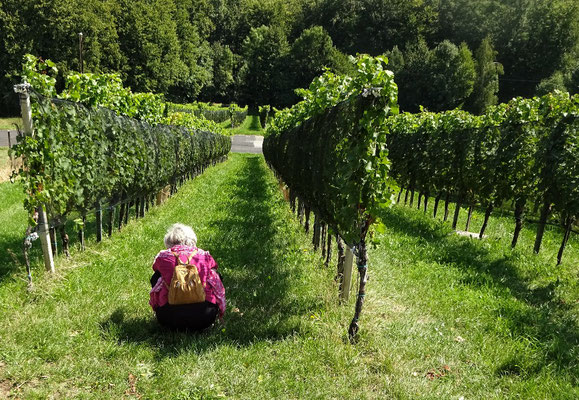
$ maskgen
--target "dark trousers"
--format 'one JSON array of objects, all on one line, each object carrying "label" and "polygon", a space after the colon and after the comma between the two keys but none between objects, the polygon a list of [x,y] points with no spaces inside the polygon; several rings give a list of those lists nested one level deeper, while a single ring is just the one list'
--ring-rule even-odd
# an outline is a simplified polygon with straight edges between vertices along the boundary
[{"label": "dark trousers", "polygon": [[[167,304],[156,309],[155,311],[158,322],[163,326],[170,329],[179,330],[201,331],[211,326],[216,320],[218,313],[218,306],[210,302],[207,301],[199,303],[178,305],[173,305]],[[160,275],[157,271],[150,280],[153,287]]]},{"label": "dark trousers", "polygon": [[206,301],[201,303],[177,305],[171,305],[167,304],[155,310],[158,322],[163,326],[171,329],[182,330],[201,331],[211,326],[216,320],[218,313],[218,307],[214,304]]}]

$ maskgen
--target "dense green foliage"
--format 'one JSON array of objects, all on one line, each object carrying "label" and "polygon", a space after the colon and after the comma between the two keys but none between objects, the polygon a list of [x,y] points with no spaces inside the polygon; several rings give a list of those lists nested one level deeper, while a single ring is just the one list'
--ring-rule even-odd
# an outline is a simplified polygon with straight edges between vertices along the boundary
[{"label": "dense green foliage", "polygon": [[118,114],[142,120],[152,124],[163,123],[165,111],[164,96],[151,93],[133,93],[128,89],[123,87],[120,77],[116,74],[70,74],[66,76],[64,89],[61,93],[57,93],[55,76],[59,72],[52,60],[43,60],[27,53],[24,57],[22,72],[22,81],[31,85],[35,92],[45,97],[55,97],[81,103],[88,107],[105,107]]},{"label": "dense green foliage", "polygon": [[[168,103],[168,112],[174,114],[169,117],[170,124],[184,125],[177,121],[184,120],[190,120],[194,123],[189,127],[199,127],[199,123],[203,123],[203,120],[214,122],[216,124],[210,124],[204,123],[209,128],[219,129],[221,123],[229,120],[231,128],[237,127],[246,119],[248,111],[246,107],[242,108],[236,104],[232,103],[227,107],[219,105],[211,105],[208,103],[197,102],[190,104],[184,104]],[[225,130],[221,129],[220,133],[224,134]]]},{"label": "dense green foliage", "polygon": [[[378,55],[402,49],[408,70],[395,70],[397,82],[401,88],[401,106],[406,111],[417,111],[421,104],[430,110],[442,110],[462,104],[465,96],[471,91],[473,98],[465,103],[465,109],[479,114],[497,98],[504,102],[515,96],[531,97],[538,87],[541,94],[554,88],[576,93],[579,80],[579,7],[575,0],[481,0],[474,3],[470,0],[265,0],[153,0],[120,1],[96,0],[89,3],[76,0],[1,0],[0,5],[0,89],[4,112],[15,113],[15,101],[10,89],[20,68],[21,56],[30,53],[54,60],[62,74],[58,79],[59,91],[64,85],[64,78],[71,70],[80,70],[78,33],[83,32],[83,70],[94,73],[118,73],[125,85],[135,91],[162,93],[171,101],[189,103],[198,100],[257,105],[288,106],[298,101],[293,89],[304,87],[326,67],[339,74],[350,72],[345,54],[365,53]],[[448,65],[438,65],[422,72],[426,82],[445,83],[459,79],[462,85],[439,86],[428,94],[438,94],[444,102],[421,98],[422,88],[403,76],[416,74],[413,47],[421,41]],[[485,49],[476,59],[476,78],[469,76],[472,72],[455,74],[460,65],[469,65],[467,52],[476,52],[486,40]],[[503,65],[504,74],[499,81],[489,59]],[[425,52],[417,52],[418,63],[429,64]]]},{"label": "dense green foliage", "polygon": [[[71,211],[80,211],[84,213],[104,201],[141,197],[152,194],[168,184],[184,178],[227,154],[231,146],[230,138],[200,128],[217,126],[215,122],[197,118],[188,119],[174,113],[164,118],[165,103],[162,96],[145,93],[134,94],[124,88],[116,75],[75,74],[68,77],[65,89],[56,100],[55,79],[46,71],[57,72],[54,65],[50,60],[43,61],[27,55],[23,71],[23,81],[32,85],[34,134],[23,136],[14,148],[15,156],[24,158],[25,166],[19,170],[27,196],[24,206],[31,212],[38,206],[44,204],[53,218],[64,219]],[[159,122],[168,122],[173,125],[163,125]]]},{"label": "dense green foliage", "polygon": [[351,76],[336,76],[328,72],[312,82],[309,89],[301,91],[305,99],[289,110],[278,113],[268,129],[264,144],[264,156],[294,194],[307,204],[322,220],[336,230],[349,245],[355,245],[365,238],[370,223],[376,220],[378,210],[384,203],[388,203],[389,189],[386,178],[389,166],[386,138],[383,122],[388,115],[397,112],[397,89],[392,72],[385,70],[386,59],[363,56],[357,60],[356,73]]},{"label": "dense green foliage", "polygon": [[[268,161],[293,191],[324,220],[356,243],[346,227],[351,223],[359,233],[361,224],[351,213],[357,209],[372,215],[380,201],[386,203],[388,195],[379,184],[374,198],[365,195],[366,183],[378,177],[385,184],[388,176],[412,192],[411,205],[416,191],[423,197],[437,196],[436,208],[441,197],[446,196],[446,210],[450,199],[458,203],[453,223],[455,229],[461,203],[472,208],[478,203],[487,207],[486,219],[481,232],[482,236],[492,209],[508,201],[514,204],[517,223],[513,240],[515,246],[528,204],[543,205],[535,249],[539,252],[545,223],[553,209],[559,213],[566,229],[566,239],[579,212],[577,205],[577,166],[579,162],[579,95],[570,97],[568,93],[559,93],[529,100],[518,98],[506,104],[488,108],[487,113],[479,117],[464,111],[457,110],[438,113],[403,114],[381,121],[395,103],[395,96],[388,104],[369,102],[359,96],[359,88],[382,87],[385,82],[378,82],[382,72],[381,59],[359,58],[357,74],[352,77],[335,75],[328,72],[312,82],[310,89],[301,91],[305,99],[291,109],[279,112],[269,127],[264,152]],[[448,44],[435,49],[447,56],[437,58],[450,61],[452,45]],[[392,168],[387,175],[389,161],[374,162],[367,154],[380,155],[385,161],[387,153],[392,161]],[[373,116],[368,143],[362,133]],[[483,43],[480,52],[492,54],[488,45]],[[361,176],[363,165],[370,172],[371,178]],[[390,133],[387,146],[379,141],[386,139],[385,131]],[[566,243],[565,238],[558,257],[559,263]],[[376,113],[376,109],[386,110],[383,114]],[[347,198],[342,204],[340,194]],[[486,58],[480,55],[480,64]]]},{"label": "dense green foliage", "polygon": [[[218,124],[223,120],[215,117],[225,116],[225,120],[231,118],[231,110],[216,107],[212,107],[204,103],[196,103],[192,105],[184,105],[165,102],[164,96],[151,93],[132,93],[130,89],[124,87],[117,74],[69,74],[65,79],[65,89],[57,95],[55,75],[58,71],[54,63],[50,60],[43,60],[27,54],[23,66],[22,81],[31,84],[35,91],[45,96],[58,96],[59,98],[81,103],[88,107],[104,107],[120,115],[138,119],[153,125],[161,123],[208,131],[226,136],[228,131]],[[247,111],[237,107],[234,114],[234,122],[245,118]]]},{"label": "dense green foliage", "polygon": [[491,108],[486,115],[479,117],[460,111],[450,111],[442,113],[401,114],[388,120],[390,157],[392,161],[392,174],[401,186],[433,194],[443,192],[450,192],[470,203],[479,201],[500,203],[524,196],[530,201],[552,192],[551,202],[557,202],[556,208],[562,212],[576,214],[579,210],[576,205],[567,204],[577,189],[576,170],[578,154],[579,97],[561,93],[533,99],[513,99],[510,103]]},{"label": "dense green foliage", "polygon": [[423,39],[415,43],[408,44],[403,53],[397,47],[387,54],[392,61],[391,66],[396,78],[400,93],[399,100],[401,109],[412,112],[418,112],[422,106],[431,111],[439,111],[453,109],[462,106],[472,93],[476,76],[475,67],[471,52],[464,43],[457,47],[448,41],[444,41],[431,51]]},{"label": "dense green foliage", "polygon": [[181,127],[162,125],[152,125],[136,120],[118,116],[111,111],[101,108],[89,109],[77,103],[35,98],[35,135],[23,137],[15,148],[15,155],[24,157],[26,165],[19,173],[27,195],[26,208],[30,210],[41,204],[46,204],[49,212],[54,218],[64,217],[72,211],[88,211],[100,202],[127,197],[131,198],[153,194],[161,188],[180,179],[227,154],[231,145],[230,138],[204,131],[194,131]]},{"label": "dense green foliage", "polygon": [[[565,221],[574,221],[579,213],[578,199],[579,131],[579,94],[571,97],[566,92],[540,98],[528,99],[515,98],[511,102],[491,108],[484,116],[476,117],[463,111],[451,111],[440,113],[403,114],[391,118],[387,123],[390,132],[388,146],[392,163],[391,175],[401,186],[426,196],[433,195],[439,198],[444,194],[460,204],[474,205],[481,204],[487,207],[488,212],[508,201],[515,205],[515,215],[518,221],[515,238],[518,234],[525,209],[534,204],[545,205],[541,223],[544,225],[552,206]],[[539,230],[536,252],[539,248],[541,234]]]}]

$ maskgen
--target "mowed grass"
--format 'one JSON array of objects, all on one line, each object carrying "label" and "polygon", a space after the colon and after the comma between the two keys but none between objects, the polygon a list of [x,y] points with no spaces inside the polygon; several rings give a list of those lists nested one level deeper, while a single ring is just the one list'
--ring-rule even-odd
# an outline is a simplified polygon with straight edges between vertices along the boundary
[{"label": "mowed grass", "polygon": [[[371,253],[374,268],[367,301],[366,328],[367,342],[383,343],[390,355],[399,398],[471,398],[570,399],[578,398],[579,358],[579,238],[573,233],[561,265],[556,267],[556,256],[562,235],[560,227],[548,227],[540,255],[532,252],[536,226],[528,225],[524,230],[515,251],[510,246],[514,222],[511,217],[498,214],[492,218],[484,240],[461,237],[452,231],[448,222],[432,218],[432,205],[427,214],[402,206],[396,206],[382,216],[387,227],[385,234],[376,235],[379,244]],[[485,211],[474,213],[470,231],[480,229]],[[463,209],[458,227],[464,228],[467,212]]]},{"label": "mowed grass", "polygon": [[19,125],[17,126],[22,126],[22,119],[19,117],[15,117],[11,118],[0,118],[0,129],[5,130],[16,130],[15,124]]},{"label": "mowed grass", "polygon": [[[232,154],[227,162],[208,169],[205,174],[186,184],[165,205],[153,209],[144,219],[131,221],[121,232],[99,244],[91,242],[84,254],[74,250],[71,260],[57,259],[57,276],[44,275],[35,242],[34,288],[27,292],[24,270],[6,253],[18,256],[25,221],[19,185],[0,184],[0,261],[4,266],[0,275],[0,398],[179,399],[241,398],[428,399],[577,398],[578,365],[579,241],[573,235],[561,266],[554,267],[560,232],[549,228],[541,255],[532,255],[533,226],[526,228],[517,249],[510,250],[511,221],[497,214],[490,223],[487,239],[480,241],[454,235],[447,224],[413,209],[397,206],[382,215],[388,231],[372,236],[377,245],[370,249],[370,277],[358,344],[349,344],[345,333],[353,312],[353,300],[341,306],[336,300],[335,263],[326,268],[311,248],[311,240],[295,220],[262,156]],[[200,248],[209,249],[220,265],[229,299],[225,323],[200,336],[167,332],[158,327],[148,305],[150,266],[169,224],[179,221],[190,224],[197,230]],[[479,225],[483,216],[475,214],[471,231]]]},{"label": "mowed grass", "polygon": [[248,115],[244,121],[241,125],[232,129],[230,127],[232,122],[228,121],[224,122],[224,127],[227,128],[231,135],[258,135],[263,136],[264,130],[261,125],[260,120],[258,115]]}]

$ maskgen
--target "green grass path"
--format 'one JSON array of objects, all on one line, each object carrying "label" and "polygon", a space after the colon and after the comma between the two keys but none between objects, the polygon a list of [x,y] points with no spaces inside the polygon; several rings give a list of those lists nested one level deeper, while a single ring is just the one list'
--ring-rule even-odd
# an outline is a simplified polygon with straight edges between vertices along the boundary
[{"label": "green grass path", "polygon": [[[85,253],[74,251],[71,260],[57,259],[58,272],[54,278],[43,273],[37,248],[34,254],[34,290],[27,292],[23,268],[13,258],[20,258],[20,241],[25,222],[18,185],[0,184],[0,398],[167,399],[311,399],[506,399],[577,399],[579,368],[578,309],[579,240],[573,236],[561,267],[553,267],[560,232],[548,229],[542,254],[536,256],[531,253],[533,230],[524,231],[519,249],[509,250],[510,221],[497,214],[489,227],[489,238],[481,241],[455,236],[447,224],[406,207],[396,207],[383,215],[388,231],[373,236],[378,245],[370,250],[370,278],[358,345],[349,345],[344,334],[353,312],[353,299],[346,305],[337,304],[334,266],[326,268],[311,248],[311,240],[296,222],[262,156],[231,154],[228,161],[207,170],[204,174],[183,186],[169,201],[101,243],[90,243]],[[228,306],[225,323],[202,335],[171,333],[158,328],[148,304],[150,266],[156,253],[161,249],[164,232],[174,222],[190,223],[198,233],[200,247],[211,251],[220,266],[227,292]],[[472,224],[480,223],[481,215],[476,213]]]},{"label": "green grass path", "polygon": [[258,115],[248,115],[241,125],[232,129],[231,127],[231,123],[229,120],[222,123],[222,126],[226,128],[230,133],[230,135],[259,135],[263,136],[264,130],[261,125],[260,120]]},{"label": "green grass path", "polygon": [[[49,395],[59,398],[121,398],[133,388],[145,398],[212,398],[220,395],[250,398],[283,397],[286,392],[298,397],[333,392],[326,387],[331,377],[316,373],[327,368],[327,358],[349,361],[357,351],[341,344],[348,355],[333,354],[344,328],[338,325],[328,333],[313,317],[335,307],[332,273],[323,269],[309,250],[308,239],[300,232],[261,157],[231,155],[229,162],[209,169],[205,174],[186,185],[165,205],[155,209],[142,220],[132,222],[121,232],[100,244],[90,244],[86,253],[76,253],[70,262],[58,259],[58,277],[50,278],[35,270],[35,290],[29,295],[25,290],[25,283],[18,276],[5,281],[0,289],[2,304],[0,340],[0,397],[11,394],[26,398],[45,398]],[[198,234],[200,247],[210,250],[220,265],[227,290],[228,304],[227,323],[204,335],[173,334],[159,329],[148,306],[148,284],[153,258],[162,245],[162,239],[167,226],[175,221],[191,224]],[[354,383],[345,379],[334,391],[335,395]],[[326,335],[338,335],[335,341],[318,340]]]}]

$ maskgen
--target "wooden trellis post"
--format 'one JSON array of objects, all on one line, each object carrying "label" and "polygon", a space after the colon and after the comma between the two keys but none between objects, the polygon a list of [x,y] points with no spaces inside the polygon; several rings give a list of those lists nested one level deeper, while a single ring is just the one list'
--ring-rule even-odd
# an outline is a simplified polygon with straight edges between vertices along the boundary
[{"label": "wooden trellis post", "polygon": [[[38,222],[38,234],[41,242],[46,270],[52,273],[55,272],[54,262],[48,224],[47,216],[45,208],[41,205],[37,209],[39,217]],[[23,131],[24,135],[34,136],[33,130],[32,113],[30,99],[30,94],[31,86],[27,83],[16,85],[14,87],[15,93],[19,94],[20,104],[23,123]]]},{"label": "wooden trellis post", "polygon": [[340,294],[340,300],[347,301],[349,298],[351,288],[352,278],[353,264],[354,254],[352,248],[346,246],[344,266],[342,282]]}]

